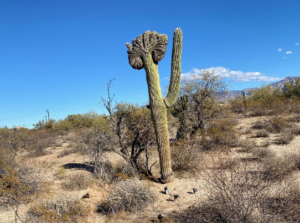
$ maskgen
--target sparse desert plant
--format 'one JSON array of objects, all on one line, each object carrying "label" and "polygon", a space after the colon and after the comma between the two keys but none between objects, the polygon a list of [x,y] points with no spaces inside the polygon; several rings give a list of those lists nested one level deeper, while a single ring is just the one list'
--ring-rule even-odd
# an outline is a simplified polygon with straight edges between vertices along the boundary
[{"label": "sparse desert plant", "polygon": [[92,181],[92,180],[91,176],[83,173],[78,173],[67,177],[63,183],[62,184],[62,188],[66,190],[82,190],[86,189],[91,185]]},{"label": "sparse desert plant", "polygon": [[39,199],[36,203],[32,205],[27,212],[28,221],[36,223],[41,223],[39,222],[48,223],[58,222],[65,223],[88,223],[87,219],[89,215],[91,210],[90,206],[81,200],[73,196],[68,195],[64,195],[60,194],[62,195],[57,195],[53,197],[47,197],[43,199]]},{"label": "sparse desert plant", "polygon": [[173,218],[180,222],[190,223],[199,222],[228,222],[232,223],[259,222],[259,218],[263,214],[259,206],[259,202],[265,195],[270,183],[263,181],[259,176],[252,174],[259,166],[247,167],[244,165],[239,165],[229,170],[219,169],[211,171],[204,171],[202,174],[205,184],[203,187],[206,193],[205,199],[202,199],[185,211],[174,214]]},{"label": "sparse desert plant", "polygon": [[66,149],[62,151],[61,151],[57,157],[60,158],[65,157],[65,156],[78,152],[74,149]]},{"label": "sparse desert plant", "polygon": [[57,174],[58,178],[62,178],[61,179],[65,177],[66,173],[66,168],[63,166],[62,165],[59,169],[58,173]]},{"label": "sparse desert plant", "polygon": [[123,210],[127,212],[136,212],[137,210],[141,210],[154,201],[154,196],[150,189],[145,182],[141,181],[137,179],[126,179],[126,180],[118,182],[111,190],[105,201],[98,204],[97,211],[106,214],[118,214],[119,211]]},{"label": "sparse desert plant", "polygon": [[261,119],[256,122],[252,125],[252,128],[257,129],[264,129],[269,123],[268,119],[267,119],[263,118],[265,119]]},{"label": "sparse desert plant", "polygon": [[238,143],[238,144],[242,149],[244,151],[250,153],[248,152],[252,152],[252,151],[256,146],[256,145],[252,140],[248,140],[244,139],[245,140],[240,140]]},{"label": "sparse desert plant", "polygon": [[281,156],[279,157],[273,157],[265,159],[264,160],[262,164],[263,164],[263,172],[262,176],[264,180],[271,181],[281,181],[291,174],[296,168],[296,164],[295,163],[291,158],[290,156]]},{"label": "sparse desert plant", "polygon": [[176,144],[171,147],[172,168],[173,170],[178,172],[183,171],[194,172],[198,170],[199,170],[200,166],[200,158],[199,151],[196,150],[193,143],[190,145],[186,145],[188,144],[184,143],[180,145]]},{"label": "sparse desert plant", "polygon": [[269,137],[269,133],[265,130],[260,130],[256,132],[254,136],[255,137]]},{"label": "sparse desert plant", "polygon": [[202,143],[201,143],[204,150],[215,149],[224,149],[236,146],[238,143],[238,138],[237,133],[232,126],[230,126],[226,120],[222,120],[222,121],[212,123],[207,130],[207,132],[206,137],[203,138]]},{"label": "sparse desert plant", "polygon": [[286,129],[281,132],[280,133],[276,140],[275,141],[276,144],[281,144],[279,145],[288,144],[293,140],[294,136],[291,129]]},{"label": "sparse desert plant", "polygon": [[245,110],[244,108],[244,104],[243,100],[242,95],[239,95],[237,98],[233,99],[232,98],[229,102],[230,106],[232,112],[237,113],[241,113]]},{"label": "sparse desert plant", "polygon": [[287,122],[286,121],[282,116],[276,116],[274,117],[269,119],[269,123],[266,125],[265,129],[270,132],[273,133],[280,133],[282,130],[290,127],[290,124]]},{"label": "sparse desert plant", "polygon": [[8,205],[15,213],[15,221],[16,223],[19,219],[22,223],[24,221],[19,214],[19,209],[22,204],[28,204],[48,190],[49,183],[47,178],[45,174],[41,173],[39,169],[26,165],[21,166],[15,165],[11,166],[11,162],[9,164],[2,160],[0,160],[0,204]]},{"label": "sparse desert plant", "polygon": [[299,222],[300,216],[300,211],[299,213],[300,205],[300,190],[299,185],[298,185],[294,182],[293,182],[285,189],[283,193],[276,193],[276,195],[266,197],[262,199],[261,198],[260,205],[261,207],[264,211],[265,215],[270,216],[272,217],[270,217],[272,221],[268,221],[271,222]]},{"label": "sparse desert plant", "polygon": [[293,123],[291,126],[291,128],[292,134],[298,136],[296,135],[300,135],[300,128],[297,124]]},{"label": "sparse desert plant", "polygon": [[253,151],[252,152],[253,156],[260,158],[267,158],[267,159],[275,157],[275,153],[271,150],[267,148],[255,148],[251,150]]}]

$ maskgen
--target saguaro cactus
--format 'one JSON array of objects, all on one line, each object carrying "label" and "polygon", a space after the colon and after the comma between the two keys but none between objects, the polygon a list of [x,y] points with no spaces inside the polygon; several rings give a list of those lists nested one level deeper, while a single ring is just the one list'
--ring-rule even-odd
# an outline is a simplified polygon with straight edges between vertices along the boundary
[{"label": "saguaro cactus", "polygon": [[244,110],[248,109],[247,108],[246,103],[246,97],[244,89],[243,91],[243,96]]},{"label": "saguaro cactus", "polygon": [[147,79],[150,106],[157,142],[160,161],[161,173],[161,182],[164,183],[171,182],[174,178],[171,166],[171,158],[169,142],[169,137],[167,119],[167,108],[173,106],[177,100],[180,89],[181,67],[182,37],[182,32],[180,28],[174,30],[173,43],[171,77],[168,94],[166,98],[162,97],[159,77],[158,66],[158,62],[165,56],[167,42],[168,40],[167,35],[154,32],[147,31],[132,41],[132,47],[130,43],[126,43],[129,63],[134,69],[140,69],[144,68],[146,72],[146,81]]},{"label": "saguaro cactus", "polygon": [[174,106],[174,111],[171,113],[176,117],[178,117],[180,125],[180,126],[177,131],[177,137],[176,135],[177,140],[182,139],[186,139],[187,141],[188,125],[187,121],[188,119],[188,115],[189,99],[188,95],[182,95],[177,101]]}]

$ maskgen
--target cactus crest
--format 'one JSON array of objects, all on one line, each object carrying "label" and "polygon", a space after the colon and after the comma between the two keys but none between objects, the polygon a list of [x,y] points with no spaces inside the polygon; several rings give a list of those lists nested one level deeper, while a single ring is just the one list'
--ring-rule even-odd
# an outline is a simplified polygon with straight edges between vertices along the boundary
[{"label": "cactus crest", "polygon": [[157,63],[162,60],[166,52],[166,48],[168,39],[166,35],[164,34],[159,34],[156,32],[151,32],[148,30],[141,35],[136,38],[137,39],[132,40],[132,47],[130,43],[126,43],[129,62],[129,63],[134,69],[138,69],[139,70],[143,68],[144,68],[143,60],[142,59],[143,57],[147,57],[147,54],[151,54],[154,63]]}]

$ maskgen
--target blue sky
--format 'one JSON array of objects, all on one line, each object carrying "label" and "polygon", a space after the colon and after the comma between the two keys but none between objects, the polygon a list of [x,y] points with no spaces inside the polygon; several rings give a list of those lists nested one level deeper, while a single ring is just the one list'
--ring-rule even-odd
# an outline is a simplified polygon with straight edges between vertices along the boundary
[{"label": "blue sky", "polygon": [[200,74],[202,69],[214,69],[220,76],[231,80],[231,89],[242,89],[267,84],[288,76],[300,76],[300,31],[298,27],[300,23],[300,1],[294,0],[187,0],[183,1],[153,0],[149,1],[121,0],[99,1],[53,0],[49,1],[37,0],[20,1],[12,0],[0,0],[0,127],[13,125],[30,127],[45,117],[48,108],[52,119],[61,119],[70,114],[84,113],[92,110],[103,114],[104,108],[99,105],[101,95],[106,96],[106,84],[111,78],[115,78],[112,90],[117,101],[145,104],[148,99],[145,70],[133,70],[128,63],[126,43],[148,30],[167,35],[169,39],[166,55],[159,64],[159,68],[162,88],[169,83],[173,32],[178,26],[183,30],[182,75]]}]

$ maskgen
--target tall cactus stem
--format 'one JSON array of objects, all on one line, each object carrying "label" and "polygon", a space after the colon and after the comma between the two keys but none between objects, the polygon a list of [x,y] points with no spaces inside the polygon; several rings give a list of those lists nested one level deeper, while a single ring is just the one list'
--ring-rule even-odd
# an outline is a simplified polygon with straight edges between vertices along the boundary
[{"label": "tall cactus stem", "polygon": [[243,100],[244,110],[248,109],[247,108],[246,101],[246,97],[244,89],[243,91]]},{"label": "tall cactus stem", "polygon": [[148,86],[148,92],[153,123],[155,131],[157,144],[159,155],[161,171],[161,183],[167,183],[173,181],[174,177],[172,169],[168,127],[167,118],[167,108],[173,106],[177,100],[180,88],[181,62],[182,40],[182,33],[180,27],[174,30],[173,46],[172,59],[171,78],[168,96],[164,99],[162,96],[158,68],[158,63],[163,57],[166,51],[167,40],[167,36],[163,34],[159,34],[156,32],[147,31],[132,41],[133,46],[126,42],[128,56],[130,65],[135,69],[140,69],[144,68],[146,72],[146,78]]}]

